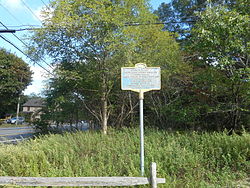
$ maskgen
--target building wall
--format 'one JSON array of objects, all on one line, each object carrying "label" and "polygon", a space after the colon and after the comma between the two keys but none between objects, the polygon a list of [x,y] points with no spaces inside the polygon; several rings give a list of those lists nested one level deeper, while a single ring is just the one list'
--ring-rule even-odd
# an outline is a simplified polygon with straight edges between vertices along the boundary
[{"label": "building wall", "polygon": [[39,107],[25,107],[27,106],[23,107],[23,112],[35,112],[43,108]]},{"label": "building wall", "polygon": [[23,112],[30,113],[32,113],[31,118],[31,120],[38,119],[40,119],[40,115],[43,114],[41,112],[37,113],[35,113],[43,108],[41,107],[30,107],[24,106],[23,108]]},{"label": "building wall", "polygon": [[29,112],[29,108],[27,107],[23,107],[23,112]]}]

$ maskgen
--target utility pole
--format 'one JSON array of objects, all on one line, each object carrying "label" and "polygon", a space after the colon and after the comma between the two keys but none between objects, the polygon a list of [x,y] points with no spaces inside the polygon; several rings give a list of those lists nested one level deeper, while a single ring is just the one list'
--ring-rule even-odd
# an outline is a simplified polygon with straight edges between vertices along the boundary
[{"label": "utility pole", "polygon": [[19,114],[20,108],[20,96],[19,94],[17,108],[16,119],[16,123],[15,123],[17,127]]},{"label": "utility pole", "polygon": [[[17,106],[16,118],[16,122],[15,123],[17,127],[19,114],[20,108],[20,98],[21,94],[19,94]],[[21,84],[23,80],[23,75],[22,73],[21,80]]]}]

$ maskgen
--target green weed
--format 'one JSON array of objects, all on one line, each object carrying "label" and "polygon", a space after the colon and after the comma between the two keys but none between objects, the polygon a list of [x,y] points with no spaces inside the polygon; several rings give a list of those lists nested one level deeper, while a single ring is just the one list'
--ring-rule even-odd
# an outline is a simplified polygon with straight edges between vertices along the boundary
[{"label": "green weed", "polygon": [[[48,177],[70,176],[74,177],[95,176],[140,176],[140,164],[139,131],[136,129],[123,129],[119,130],[110,130],[109,135],[102,135],[101,133],[88,131],[84,132],[70,133],[66,133],[62,135],[48,135],[16,145],[1,145],[0,150],[0,176],[37,176]],[[236,135],[229,136],[225,133],[197,133],[193,132],[187,133],[170,132],[151,129],[145,129],[145,158],[146,176],[149,176],[149,168],[151,162],[157,162],[158,177],[166,178],[167,183],[159,187],[215,187],[232,186],[232,182],[244,178],[249,174],[250,144],[250,136],[247,132],[240,136]]]}]

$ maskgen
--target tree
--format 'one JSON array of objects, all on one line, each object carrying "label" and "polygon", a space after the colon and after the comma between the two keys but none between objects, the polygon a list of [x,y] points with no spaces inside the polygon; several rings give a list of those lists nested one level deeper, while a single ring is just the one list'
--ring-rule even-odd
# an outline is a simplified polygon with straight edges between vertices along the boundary
[{"label": "tree", "polygon": [[1,97],[0,104],[1,108],[0,109],[0,116],[3,116],[8,113],[12,113],[15,112],[17,100],[22,91],[31,83],[31,77],[32,73],[30,70],[29,66],[20,58],[19,58],[15,55],[3,49],[0,49],[0,99]]},{"label": "tree", "polygon": [[189,47],[192,52],[196,54],[197,60],[196,59],[197,67],[205,66],[209,74],[207,74],[206,78],[198,77],[199,81],[195,83],[210,99],[211,103],[209,104],[210,108],[208,114],[209,115],[224,117],[224,124],[227,124],[226,128],[233,129],[239,128],[239,126],[249,124],[249,109],[250,101],[249,96],[250,80],[250,68],[249,57],[250,51],[249,47],[250,41],[250,37],[249,25],[250,21],[249,16],[235,10],[230,10],[226,7],[220,7],[210,8],[200,14],[200,20],[195,26],[191,33],[192,36]]},{"label": "tree", "polygon": [[189,80],[186,84],[179,88],[180,94],[178,100],[174,103],[165,106],[162,110],[169,114],[168,119],[173,120],[174,125],[182,124],[199,125],[203,128],[216,129],[223,130],[224,128],[233,129],[238,128],[242,125],[249,125],[249,75],[249,43],[249,0],[231,0],[223,1],[219,0],[203,1],[183,0],[175,1],[168,3],[161,4],[156,12],[160,20],[165,23],[165,29],[179,34],[178,40],[182,46],[185,61],[189,62],[193,68],[193,72],[188,79]]},{"label": "tree", "polygon": [[155,12],[159,17],[160,21],[164,22],[165,28],[165,29],[169,31],[178,33],[179,35],[179,39],[184,39],[190,35],[190,32],[193,27],[198,20],[199,20],[199,16],[197,16],[197,13],[200,13],[204,11],[209,7],[215,7],[220,5],[227,6],[230,10],[232,9],[236,9],[242,13],[249,13],[249,9],[247,5],[249,4],[249,0],[193,0],[172,0],[171,2],[167,3],[162,3],[159,7]]},{"label": "tree", "polygon": [[[48,86],[49,88],[45,91],[46,99],[46,107],[45,111],[46,111],[45,115],[42,117],[46,117],[46,119],[55,122],[58,127],[60,124],[64,124],[66,123],[71,125],[74,124],[78,127],[78,123],[83,120],[87,120],[86,115],[85,117],[86,111],[83,107],[83,105],[84,105],[82,101],[78,96],[76,92],[77,92],[77,88],[76,88],[74,83],[64,77],[63,74],[57,73],[58,76],[56,78],[52,78],[50,79],[50,83]],[[62,71],[64,71],[63,65],[67,63],[64,63],[66,62],[62,63],[60,67],[58,66],[55,71],[57,72]],[[71,69],[72,72],[77,70]]]},{"label": "tree", "polygon": [[77,97],[88,111],[101,125],[103,132],[106,133],[108,121],[114,112],[118,113],[117,100],[121,99],[120,84],[120,68],[123,66],[132,66],[137,63],[146,63],[149,65],[162,65],[166,78],[172,71],[176,71],[180,67],[178,64],[181,60],[177,45],[167,31],[162,31],[162,27],[154,25],[136,26],[124,26],[128,23],[134,22],[138,23],[155,22],[156,18],[150,11],[147,1],[141,0],[131,0],[127,1],[119,0],[95,0],[91,1],[85,0],[59,0],[57,1],[52,1],[51,6],[54,11],[52,15],[50,11],[44,12],[46,18],[43,24],[44,28],[34,33],[32,46],[38,49],[41,54],[46,54],[52,57],[57,64],[58,68],[58,73],[55,79],[68,88],[64,90],[69,92],[71,96]]}]

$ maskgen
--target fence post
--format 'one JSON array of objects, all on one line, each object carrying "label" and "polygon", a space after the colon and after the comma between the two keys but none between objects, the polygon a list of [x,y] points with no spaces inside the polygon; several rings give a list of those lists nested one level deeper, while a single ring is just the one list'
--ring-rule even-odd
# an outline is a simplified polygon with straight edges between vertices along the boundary
[{"label": "fence post", "polygon": [[156,175],[157,175],[156,167],[156,163],[154,162],[151,163],[150,174],[150,180],[151,188],[157,188],[157,179]]}]

